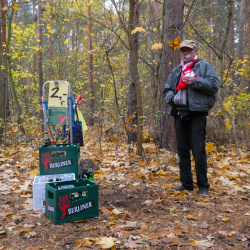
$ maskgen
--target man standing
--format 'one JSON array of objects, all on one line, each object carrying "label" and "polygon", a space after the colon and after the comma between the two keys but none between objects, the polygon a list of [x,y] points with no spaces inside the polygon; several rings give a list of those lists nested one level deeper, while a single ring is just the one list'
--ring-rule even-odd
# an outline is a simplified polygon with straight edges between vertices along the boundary
[{"label": "man standing", "polygon": [[180,65],[173,69],[167,80],[163,93],[163,96],[166,102],[171,105],[168,113],[175,117],[175,127],[177,146],[178,160],[180,171],[181,186],[172,189],[178,191],[189,190],[193,190],[193,181],[191,168],[190,149],[194,157],[197,180],[197,184],[199,188],[199,194],[208,195],[209,186],[207,175],[207,160],[205,148],[206,128],[206,118],[209,110],[215,105],[215,95],[219,88],[220,83],[215,70],[209,63],[204,60],[199,59],[197,55],[197,44],[192,40],[184,40],[180,45],[180,51],[182,60]]}]

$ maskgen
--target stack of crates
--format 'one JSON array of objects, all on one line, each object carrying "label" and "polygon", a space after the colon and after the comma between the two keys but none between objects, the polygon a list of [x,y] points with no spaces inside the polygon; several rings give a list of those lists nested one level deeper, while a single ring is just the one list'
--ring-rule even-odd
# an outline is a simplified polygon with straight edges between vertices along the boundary
[{"label": "stack of crates", "polygon": [[33,184],[33,210],[42,208],[42,212],[56,224],[90,218],[98,216],[98,184],[86,179],[81,179],[82,175],[80,163],[80,143],[70,143],[66,144],[56,144],[44,145],[39,148],[39,165],[40,175],[35,177]]}]

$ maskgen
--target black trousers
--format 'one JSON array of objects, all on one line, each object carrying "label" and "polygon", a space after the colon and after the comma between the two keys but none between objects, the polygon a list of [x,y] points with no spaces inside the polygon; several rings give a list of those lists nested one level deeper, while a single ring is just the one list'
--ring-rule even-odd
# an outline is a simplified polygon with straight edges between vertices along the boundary
[{"label": "black trousers", "polygon": [[197,180],[197,184],[199,188],[209,188],[210,184],[209,186],[207,175],[207,160],[205,148],[206,128],[206,116],[194,116],[189,120],[183,122],[178,114],[175,118],[175,130],[176,134],[177,146],[178,159],[180,171],[180,179],[183,186],[188,189],[193,189],[193,180],[191,168],[191,162],[190,151],[191,149],[194,158]]}]

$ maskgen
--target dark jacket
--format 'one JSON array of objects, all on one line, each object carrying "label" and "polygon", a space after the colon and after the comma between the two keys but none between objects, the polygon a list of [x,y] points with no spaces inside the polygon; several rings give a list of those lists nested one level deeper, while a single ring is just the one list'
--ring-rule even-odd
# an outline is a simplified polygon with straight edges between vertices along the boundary
[{"label": "dark jacket", "polygon": [[[207,61],[198,59],[198,60],[191,69],[195,72],[193,73],[199,76],[195,77],[192,85],[188,85],[187,91],[189,110],[199,112],[206,112],[210,110],[214,106],[215,102],[215,95],[219,88],[220,82],[218,78],[215,69]],[[167,81],[163,92],[163,96],[166,102],[172,106],[169,110],[169,115],[174,105],[173,98],[177,94],[176,88],[179,83],[182,69],[182,65],[179,65],[175,68],[174,68],[169,76]]]}]

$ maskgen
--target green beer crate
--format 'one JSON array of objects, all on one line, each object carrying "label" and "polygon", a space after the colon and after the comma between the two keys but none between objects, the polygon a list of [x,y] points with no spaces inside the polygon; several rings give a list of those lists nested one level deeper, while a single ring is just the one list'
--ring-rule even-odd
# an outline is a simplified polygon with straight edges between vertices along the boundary
[{"label": "green beer crate", "polygon": [[39,163],[40,175],[52,175],[56,174],[75,173],[75,175],[76,179],[80,178],[81,174],[80,165],[80,144],[78,143],[70,143],[66,144],[58,144],[44,145],[39,148]]},{"label": "green beer crate", "polygon": [[46,191],[45,200],[46,198],[45,212],[46,216],[52,220],[56,224],[74,221],[81,220],[98,216],[98,184],[94,182],[87,179],[80,179],[62,182],[46,183]]}]

